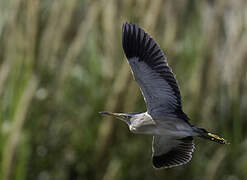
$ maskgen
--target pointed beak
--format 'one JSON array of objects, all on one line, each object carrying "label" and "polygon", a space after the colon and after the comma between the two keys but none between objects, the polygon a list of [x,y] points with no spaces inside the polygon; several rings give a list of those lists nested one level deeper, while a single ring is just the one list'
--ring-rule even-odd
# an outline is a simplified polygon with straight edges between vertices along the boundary
[{"label": "pointed beak", "polygon": [[107,115],[115,118],[121,118],[121,115],[119,113],[105,112],[98,112],[103,115]]},{"label": "pointed beak", "polygon": [[106,112],[98,112],[101,114],[110,116],[116,118],[120,119],[121,120],[125,120],[123,121],[128,120],[130,119],[130,116],[128,116],[122,113],[118,113]]}]

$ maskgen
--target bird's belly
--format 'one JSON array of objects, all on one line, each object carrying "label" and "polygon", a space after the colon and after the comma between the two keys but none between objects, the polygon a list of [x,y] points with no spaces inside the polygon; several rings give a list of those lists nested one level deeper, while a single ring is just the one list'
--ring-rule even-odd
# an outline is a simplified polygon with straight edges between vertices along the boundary
[{"label": "bird's belly", "polygon": [[192,130],[190,129],[181,129],[175,128],[171,126],[168,126],[164,128],[157,128],[154,133],[156,135],[170,136],[174,137],[181,138],[189,136],[194,136],[194,134]]},{"label": "bird's belly", "polygon": [[134,133],[143,134],[157,135],[170,136],[174,137],[181,138],[189,136],[194,136],[196,135],[190,125],[181,119],[170,118],[168,119],[163,120],[159,121],[156,121],[156,123],[151,125],[137,126],[130,126],[130,130]]},{"label": "bird's belly", "polygon": [[181,138],[189,136],[194,136],[196,135],[194,131],[193,130],[190,125],[183,120],[174,118],[170,118],[163,121],[158,121],[156,125],[155,134],[158,135],[174,136],[175,137]]}]

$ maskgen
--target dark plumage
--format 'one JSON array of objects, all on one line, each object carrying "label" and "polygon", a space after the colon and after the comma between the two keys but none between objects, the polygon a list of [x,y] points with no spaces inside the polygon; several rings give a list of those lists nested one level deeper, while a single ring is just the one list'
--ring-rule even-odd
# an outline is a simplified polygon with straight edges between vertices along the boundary
[{"label": "dark plumage", "polygon": [[193,137],[199,136],[200,137],[223,144],[228,144],[225,140],[209,132],[204,129],[190,124],[189,119],[182,109],[181,97],[177,81],[171,69],[168,65],[165,55],[156,42],[142,29],[133,23],[124,23],[122,29],[122,43],[124,52],[126,56],[134,77],[140,87],[142,93],[145,101],[146,102],[147,112],[141,113],[119,113],[103,112],[102,114],[110,115],[123,121],[128,125],[131,132],[136,133],[153,135],[153,140],[152,149],[153,153],[152,158],[153,168],[168,168],[184,164],[190,161],[194,150]]},{"label": "dark plumage", "polygon": [[153,155],[152,162],[154,167],[157,168],[167,167],[168,168],[180,165],[185,164],[191,160],[193,151],[194,151],[193,137],[189,136],[178,141],[178,145],[166,153],[159,155]]},{"label": "dark plumage", "polygon": [[168,92],[166,94],[170,93],[165,100],[166,106],[165,106],[167,114],[173,117],[178,117],[186,120],[190,120],[182,110],[181,97],[177,81],[171,69],[168,65],[166,58],[163,52],[153,38],[152,38],[134,23],[124,23],[122,29],[122,45],[126,56],[129,61],[142,61],[146,63],[150,68],[159,74],[159,76],[163,78],[167,83],[167,87],[163,90]]}]

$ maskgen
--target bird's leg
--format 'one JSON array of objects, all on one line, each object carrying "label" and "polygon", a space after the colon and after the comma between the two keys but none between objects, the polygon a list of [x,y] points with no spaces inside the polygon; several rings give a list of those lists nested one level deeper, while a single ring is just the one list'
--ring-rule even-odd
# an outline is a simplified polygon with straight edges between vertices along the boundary
[{"label": "bird's leg", "polygon": [[219,136],[209,132],[206,130],[202,128],[195,126],[193,126],[194,131],[196,131],[199,135],[197,136],[205,139],[206,139],[222,144],[231,144],[224,139],[225,138],[219,137]]},{"label": "bird's leg", "polygon": [[226,140],[222,138],[217,135],[213,134],[209,132],[207,133],[202,135],[201,137],[206,138],[204,139],[208,139],[215,142],[222,144],[230,144],[230,143],[226,141]]}]

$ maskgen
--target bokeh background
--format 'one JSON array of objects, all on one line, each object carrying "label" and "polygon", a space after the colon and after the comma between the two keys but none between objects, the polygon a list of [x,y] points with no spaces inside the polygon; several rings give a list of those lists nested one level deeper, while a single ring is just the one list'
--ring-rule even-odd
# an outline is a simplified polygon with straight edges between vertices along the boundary
[{"label": "bokeh background", "polygon": [[[14,179],[18,180],[31,179],[39,180],[96,179],[112,180],[137,179],[143,180],[158,179],[171,179],[210,180],[214,179],[235,180],[247,179],[247,40],[247,0],[226,0],[222,1],[210,0],[126,0],[122,1],[108,0],[0,0],[0,154],[0,176],[2,180]],[[126,112],[145,111],[145,105],[139,89],[132,76],[121,46],[121,26],[125,21],[134,22],[145,29],[159,44],[164,51],[173,70],[177,76],[182,94],[184,110],[191,119],[191,123],[201,126],[226,138],[231,144],[227,146],[200,139],[195,139],[196,147],[192,161],[186,165],[172,169],[154,170],[151,164],[151,145],[152,137],[131,134],[126,125],[118,120],[99,116],[98,111]]]}]

